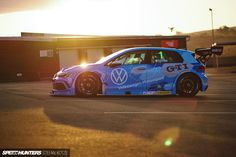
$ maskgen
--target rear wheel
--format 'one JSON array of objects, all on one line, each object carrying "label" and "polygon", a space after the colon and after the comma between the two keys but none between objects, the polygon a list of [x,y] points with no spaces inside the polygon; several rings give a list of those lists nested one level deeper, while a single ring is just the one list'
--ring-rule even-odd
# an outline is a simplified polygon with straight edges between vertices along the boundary
[{"label": "rear wheel", "polygon": [[96,75],[92,73],[87,73],[80,75],[76,82],[76,90],[78,95],[83,96],[94,96],[100,93],[101,89],[101,84],[100,80],[97,75]]},{"label": "rear wheel", "polygon": [[199,79],[195,76],[190,74],[188,75],[184,75],[179,78],[177,84],[177,92],[180,96],[184,96],[188,97],[195,96],[199,91]]}]

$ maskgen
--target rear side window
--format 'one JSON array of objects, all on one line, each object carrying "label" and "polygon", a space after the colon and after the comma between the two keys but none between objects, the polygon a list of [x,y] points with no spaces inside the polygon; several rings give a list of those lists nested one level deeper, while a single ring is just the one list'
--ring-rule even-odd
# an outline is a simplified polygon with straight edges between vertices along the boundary
[{"label": "rear side window", "polygon": [[152,51],[151,56],[151,64],[154,64],[159,62],[164,61],[168,63],[179,63],[183,62],[183,59],[177,52],[171,51],[155,50],[156,51]]}]

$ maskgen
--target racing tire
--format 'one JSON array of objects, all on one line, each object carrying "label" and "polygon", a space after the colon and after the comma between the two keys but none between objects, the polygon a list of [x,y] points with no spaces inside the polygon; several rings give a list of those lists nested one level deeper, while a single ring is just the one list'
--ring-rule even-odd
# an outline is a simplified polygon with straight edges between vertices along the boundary
[{"label": "racing tire", "polygon": [[95,96],[101,92],[101,84],[100,80],[98,76],[92,73],[85,73],[78,77],[77,81],[76,82],[76,93],[80,96],[87,97],[91,96]]},{"label": "racing tire", "polygon": [[199,80],[196,76],[189,74],[188,75],[184,75],[179,78],[177,82],[177,94],[179,94],[181,96],[188,97],[192,97],[196,95],[199,91],[199,89],[200,85]]}]

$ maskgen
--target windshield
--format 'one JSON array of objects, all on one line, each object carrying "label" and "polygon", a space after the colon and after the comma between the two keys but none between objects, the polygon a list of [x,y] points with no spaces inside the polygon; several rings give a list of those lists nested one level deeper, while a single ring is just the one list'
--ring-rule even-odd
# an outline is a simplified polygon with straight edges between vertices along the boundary
[{"label": "windshield", "polygon": [[96,62],[96,64],[100,64],[105,62],[118,55],[124,52],[124,50],[119,50],[121,51],[118,51],[107,56],[103,58]]}]

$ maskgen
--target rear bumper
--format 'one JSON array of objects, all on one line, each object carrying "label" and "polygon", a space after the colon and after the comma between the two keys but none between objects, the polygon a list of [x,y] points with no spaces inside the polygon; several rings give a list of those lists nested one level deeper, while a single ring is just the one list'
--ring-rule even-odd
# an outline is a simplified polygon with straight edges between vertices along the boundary
[{"label": "rear bumper", "polygon": [[205,91],[208,89],[208,79],[206,75],[207,74],[204,74],[200,76],[201,82],[201,87],[203,88],[199,89],[204,92]]}]

